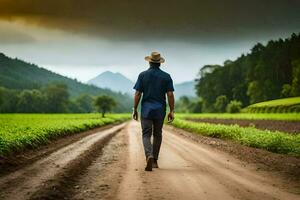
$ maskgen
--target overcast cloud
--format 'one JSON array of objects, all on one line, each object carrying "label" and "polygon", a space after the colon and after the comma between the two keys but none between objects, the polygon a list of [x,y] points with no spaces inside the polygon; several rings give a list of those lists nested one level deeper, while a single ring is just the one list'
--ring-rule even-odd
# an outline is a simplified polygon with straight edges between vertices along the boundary
[{"label": "overcast cloud", "polygon": [[67,0],[0,0],[0,51],[14,57],[18,57],[71,77],[86,81],[101,72],[106,70],[119,71],[134,80],[139,72],[147,67],[143,57],[154,50],[160,51],[166,59],[165,70],[171,73],[176,82],[194,79],[199,69],[205,64],[220,64],[227,59],[234,59],[242,53],[246,53],[256,42],[263,42],[280,37],[288,37],[291,33],[300,31],[300,1],[296,0],[253,0],[249,1],[233,0],[222,1],[216,0],[190,0],[182,1],[172,0],[156,1],[126,0],[87,0],[83,1]]}]

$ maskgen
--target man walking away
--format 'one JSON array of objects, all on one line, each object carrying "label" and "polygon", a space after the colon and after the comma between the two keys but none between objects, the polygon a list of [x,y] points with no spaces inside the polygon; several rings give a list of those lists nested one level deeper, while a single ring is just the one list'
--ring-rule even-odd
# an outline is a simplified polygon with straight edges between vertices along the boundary
[{"label": "man walking away", "polygon": [[[168,121],[171,122],[174,120],[174,99],[173,90],[174,92],[173,82],[170,75],[160,69],[160,65],[165,61],[158,52],[153,52],[150,56],[145,57],[145,60],[149,62],[150,68],[147,70],[140,73],[137,81],[134,87],[135,91],[136,90],[134,98],[133,119],[138,120],[138,113],[137,108],[142,94],[143,94],[141,106],[141,115],[142,137],[145,154],[147,163],[145,169],[147,171],[152,171],[152,167],[154,168],[158,168],[157,160],[158,160],[159,153],[162,140],[162,129],[166,112],[166,94],[167,94],[170,111],[168,115]],[[153,144],[151,144],[151,137],[153,133]]]}]

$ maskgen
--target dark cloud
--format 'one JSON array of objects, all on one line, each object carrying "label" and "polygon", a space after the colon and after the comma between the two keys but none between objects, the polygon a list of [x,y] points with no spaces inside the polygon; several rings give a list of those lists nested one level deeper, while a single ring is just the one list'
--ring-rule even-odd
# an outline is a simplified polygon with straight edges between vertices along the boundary
[{"label": "dark cloud", "polygon": [[23,44],[34,43],[36,40],[31,36],[27,34],[16,30],[4,28],[0,24],[0,44],[3,45],[18,45]]},{"label": "dark cloud", "polygon": [[255,37],[256,34],[267,34],[271,32],[275,32],[300,30],[300,0],[250,0],[246,1],[240,0],[226,0],[222,1],[218,0],[153,0],[149,1],[137,0],[87,0],[83,1],[73,0],[0,0],[0,18],[5,19],[21,18],[30,23],[35,23],[42,26],[98,36],[110,37],[116,39],[174,39],[178,38],[185,39],[206,38],[218,40],[227,39],[233,39],[247,37]]}]

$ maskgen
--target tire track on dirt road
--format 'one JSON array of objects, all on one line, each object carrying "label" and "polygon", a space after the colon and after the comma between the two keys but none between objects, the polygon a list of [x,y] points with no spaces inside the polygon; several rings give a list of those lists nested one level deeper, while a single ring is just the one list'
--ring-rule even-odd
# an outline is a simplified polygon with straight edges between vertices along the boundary
[{"label": "tire track on dirt road", "polygon": [[144,172],[145,161],[141,137],[141,129],[139,123],[133,121],[90,135],[55,152],[21,169],[0,178],[0,199],[11,199],[15,200],[32,199],[60,199],[85,200],[104,199],[133,200],[154,199],[215,200],[225,200],[240,199],[251,200],[262,199],[267,200],[271,199],[298,200],[300,196],[284,189],[282,180],[271,172],[256,171],[255,167],[237,159],[231,155],[204,144],[196,142],[191,139],[176,134],[174,130],[167,128],[163,130],[163,141],[159,163],[160,168],[150,172]]},{"label": "tire track on dirt road", "polygon": [[163,132],[163,141],[159,163],[160,168],[156,169],[152,172],[144,172],[145,160],[141,140],[141,134],[140,125],[135,122],[131,122],[128,127],[130,131],[129,140],[128,168],[120,187],[119,192],[115,199],[183,199],[187,200],[200,199],[209,199],[213,200],[220,199],[224,200],[239,199],[262,199],[266,200],[271,199],[298,200],[300,195],[294,194],[284,190],[278,186],[282,184],[279,179],[270,176],[266,173],[258,173],[255,169],[245,165],[244,163],[223,152],[217,151],[207,145],[200,144],[186,138],[177,135],[165,129]]},{"label": "tire track on dirt road", "polygon": [[[62,180],[73,173],[79,173],[92,162],[93,155],[97,155],[104,145],[119,131],[124,128],[126,124],[123,124],[114,126],[114,127],[88,136],[76,142],[66,146],[39,160],[23,168],[0,178],[0,199],[10,199],[17,200],[34,198],[39,199],[41,194],[48,190],[55,189],[54,187]],[[55,191],[54,194],[58,195],[60,191]]]}]

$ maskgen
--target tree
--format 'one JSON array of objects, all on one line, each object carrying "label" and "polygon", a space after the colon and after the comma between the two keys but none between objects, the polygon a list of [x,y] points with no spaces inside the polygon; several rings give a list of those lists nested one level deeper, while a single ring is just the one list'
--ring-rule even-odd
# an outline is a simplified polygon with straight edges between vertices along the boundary
[{"label": "tree", "polygon": [[39,113],[44,112],[46,111],[45,104],[45,96],[38,90],[23,90],[20,94],[18,100],[17,107],[17,111],[23,113]]},{"label": "tree", "polygon": [[281,97],[285,98],[286,97],[290,97],[291,93],[291,90],[292,88],[290,84],[285,84],[282,86]]},{"label": "tree", "polygon": [[3,88],[0,88],[2,99],[2,104],[0,106],[0,112],[3,113],[13,113],[17,112],[17,105],[16,107],[18,100],[18,91],[5,88],[1,87]]},{"label": "tree", "polygon": [[[197,94],[203,101],[203,112],[211,112],[215,111],[216,98],[221,95],[225,95],[229,101],[234,100],[240,101],[245,106],[254,103],[279,98],[283,96],[300,96],[300,34],[294,34],[289,38],[284,40],[279,38],[277,41],[269,41],[266,46],[260,43],[255,45],[247,55],[242,55],[234,61],[225,61],[223,66],[207,65],[200,69],[196,83],[196,88]],[[284,84],[288,84],[292,87],[289,95],[289,86]]]},{"label": "tree", "polygon": [[69,101],[69,95],[67,86],[64,84],[59,83],[57,84],[52,84],[47,87],[45,91],[47,102],[47,104],[48,112],[53,113],[62,113],[67,112],[67,109]]},{"label": "tree", "polygon": [[296,61],[295,61],[292,63],[293,67],[293,77],[291,89],[291,95],[294,96],[300,96],[300,59]]},{"label": "tree", "polygon": [[84,94],[80,96],[75,100],[75,101],[81,111],[82,112],[86,113],[90,113],[93,112],[94,109],[93,104],[93,99],[90,95]]},{"label": "tree", "polygon": [[216,98],[216,103],[215,101],[214,107],[216,111],[222,113],[226,111],[226,107],[228,102],[227,101],[227,97],[225,95],[221,95]]},{"label": "tree", "polygon": [[248,87],[247,94],[249,96],[251,105],[252,104],[255,103],[262,101],[264,101],[263,96],[263,92],[260,87],[259,85],[260,85],[258,81],[252,81],[254,82],[250,82]]},{"label": "tree", "polygon": [[242,103],[240,101],[232,100],[227,106],[226,110],[228,111],[226,112],[233,113],[239,113],[241,111]]},{"label": "tree", "polygon": [[0,108],[4,100],[3,97],[4,92],[4,88],[0,87]]},{"label": "tree", "polygon": [[102,117],[105,117],[105,114],[110,111],[113,110],[111,109],[117,105],[117,104],[115,100],[111,97],[106,95],[100,95],[102,96],[98,96],[95,101],[95,104],[98,109],[98,111],[102,113]]}]

